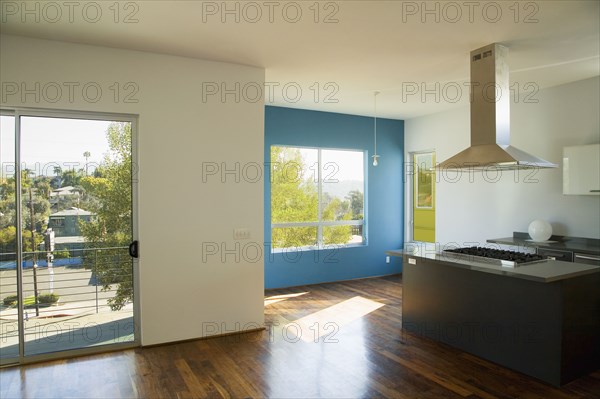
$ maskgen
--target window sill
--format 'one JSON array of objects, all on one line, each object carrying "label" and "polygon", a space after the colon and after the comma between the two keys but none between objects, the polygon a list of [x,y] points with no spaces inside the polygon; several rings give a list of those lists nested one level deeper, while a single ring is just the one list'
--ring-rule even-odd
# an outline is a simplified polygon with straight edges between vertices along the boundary
[{"label": "window sill", "polygon": [[283,253],[298,252],[319,251],[323,251],[327,250],[334,251],[342,249],[351,248],[367,247],[369,245],[366,243],[361,243],[359,244],[353,244],[339,245],[335,244],[318,246],[289,247],[287,248],[275,248],[271,249],[271,254]]}]

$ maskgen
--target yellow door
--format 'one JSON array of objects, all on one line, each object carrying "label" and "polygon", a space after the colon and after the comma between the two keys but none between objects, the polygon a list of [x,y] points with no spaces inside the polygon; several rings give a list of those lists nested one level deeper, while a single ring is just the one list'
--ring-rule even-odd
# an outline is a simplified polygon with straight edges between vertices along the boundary
[{"label": "yellow door", "polygon": [[435,152],[423,153],[414,154],[413,160],[415,173],[414,178],[413,219],[413,241],[435,242],[435,172],[433,168],[435,164]]}]

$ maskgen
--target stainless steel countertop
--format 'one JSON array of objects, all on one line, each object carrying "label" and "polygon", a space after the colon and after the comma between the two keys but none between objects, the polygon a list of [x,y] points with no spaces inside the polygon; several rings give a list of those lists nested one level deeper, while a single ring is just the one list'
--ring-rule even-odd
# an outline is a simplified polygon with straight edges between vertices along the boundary
[{"label": "stainless steel countertop", "polygon": [[[548,242],[536,242],[528,239],[529,237],[527,233],[519,233],[515,232],[513,237],[496,238],[486,240],[490,243],[496,243],[527,248],[540,248],[551,249],[596,255],[600,255],[600,240],[596,239],[573,237],[552,236]],[[519,236],[514,236],[518,234]]]},{"label": "stainless steel countertop", "polygon": [[545,283],[553,282],[572,278],[595,273],[600,273],[600,267],[598,266],[551,260],[542,261],[515,267],[505,267],[480,261],[472,261],[465,259],[458,259],[453,257],[447,256],[443,253],[431,248],[426,248],[425,246],[411,245],[411,247],[403,250],[392,250],[386,251],[386,255],[405,257],[405,262],[410,258],[414,258],[418,266],[420,258],[425,260],[465,269],[530,280]]}]

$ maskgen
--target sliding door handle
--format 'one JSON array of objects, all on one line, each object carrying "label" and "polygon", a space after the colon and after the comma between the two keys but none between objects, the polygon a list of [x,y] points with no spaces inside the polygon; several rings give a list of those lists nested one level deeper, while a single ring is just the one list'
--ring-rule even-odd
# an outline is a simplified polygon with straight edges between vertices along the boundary
[{"label": "sliding door handle", "polygon": [[134,241],[130,244],[128,249],[130,257],[137,258],[139,257],[139,243],[136,239],[136,241]]}]

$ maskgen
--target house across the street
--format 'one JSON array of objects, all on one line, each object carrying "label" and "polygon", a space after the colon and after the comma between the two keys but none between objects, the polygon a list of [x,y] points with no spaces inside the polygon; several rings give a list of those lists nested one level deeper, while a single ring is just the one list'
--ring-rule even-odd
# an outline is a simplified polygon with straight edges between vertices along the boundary
[{"label": "house across the street", "polygon": [[80,220],[86,223],[90,222],[95,215],[94,213],[76,207],[72,207],[52,214],[49,217],[48,227],[54,231],[55,235],[55,250],[61,250],[66,249],[71,252],[71,256],[75,256],[73,251],[83,249],[84,245],[84,238],[81,234],[79,223]]}]

